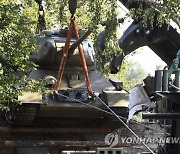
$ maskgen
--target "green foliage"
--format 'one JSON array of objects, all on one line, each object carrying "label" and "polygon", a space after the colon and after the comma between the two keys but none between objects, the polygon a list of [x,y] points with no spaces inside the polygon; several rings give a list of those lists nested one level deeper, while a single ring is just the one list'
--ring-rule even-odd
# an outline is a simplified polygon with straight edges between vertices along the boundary
[{"label": "green foliage", "polygon": [[[77,8],[75,16],[79,27],[80,28],[96,27],[94,32],[91,36],[92,40],[94,41],[94,45],[96,54],[97,64],[98,70],[105,74],[109,73],[109,62],[111,61],[113,53],[114,54],[116,54],[121,52],[120,48],[118,47],[117,40],[117,28],[118,24],[117,19],[117,6],[116,1],[110,0],[90,0],[88,1],[84,0],[80,0],[82,1],[78,1]],[[59,20],[61,21],[61,26],[68,25],[69,23],[70,14],[68,10],[67,1],[68,0],[62,0],[61,3]],[[103,21],[107,21],[107,25],[105,28],[105,50],[101,51],[99,48],[98,36],[99,34],[103,29],[104,28],[100,25]]]},{"label": "green foliage", "polygon": [[[171,18],[179,27],[180,25],[180,21],[179,23],[178,18],[180,18],[180,1],[178,0],[170,0],[154,1],[140,0],[139,2],[139,6],[138,8],[134,8],[130,11],[133,18],[137,20],[140,19],[142,19],[142,22],[146,27],[147,23],[151,25],[152,27],[154,23],[155,24],[159,26],[161,26],[165,23],[168,23],[169,25]],[[146,7],[141,7],[145,5],[143,4],[146,4]],[[135,1],[137,0],[133,0]]]},{"label": "green foliage", "polygon": [[27,79],[26,75],[28,71],[34,68],[35,66],[29,59],[30,52],[33,50],[33,46],[31,42],[31,37],[32,35],[30,27],[32,23],[24,14],[22,5],[20,5],[13,3],[5,3],[1,2],[0,9],[0,21],[1,19],[0,26],[0,61],[1,65],[0,72],[0,109],[8,109],[8,104],[13,102],[14,103],[19,103],[17,97],[21,95],[23,91],[39,91],[43,82],[39,82]]},{"label": "green foliage", "polygon": [[[16,96],[22,95],[22,91],[37,91],[42,92],[46,89],[43,88],[46,83],[43,81],[38,82],[34,80],[27,79],[26,75],[28,71],[36,67],[33,63],[29,61],[29,53],[34,50],[33,43],[31,37],[34,32],[35,34],[38,16],[37,14],[38,6],[34,0],[9,0],[11,1],[1,0],[0,3],[0,62],[0,108],[7,109],[7,104],[12,102],[19,103]],[[98,68],[105,74],[109,75],[109,62],[114,54],[119,54],[122,50],[118,47],[117,40],[117,27],[118,25],[117,20],[116,1],[112,0],[78,0],[77,10],[75,16],[79,28],[86,29],[97,26],[94,32],[91,36],[95,44],[95,48]],[[176,19],[179,15],[180,0],[165,0],[162,5],[158,5],[158,8],[153,5],[145,11],[140,8],[130,10],[135,19],[143,18],[144,23],[150,22],[150,24],[154,24],[154,20],[158,21],[159,25],[163,25],[164,21],[169,22],[170,19]],[[46,25],[48,29],[61,28],[67,27],[69,25],[70,13],[68,9],[68,0],[44,0],[43,4],[45,12]],[[124,81],[125,88],[129,89],[132,86],[138,82],[137,77],[132,77],[128,74],[132,74],[132,69],[126,69],[132,67],[133,63],[125,62],[122,67],[120,73],[116,77]],[[107,21],[107,25],[105,28],[105,50],[101,51],[99,48],[98,39],[98,34],[104,29],[101,25],[102,21]],[[139,71],[138,75],[142,73],[144,71]],[[155,9],[158,10],[156,13]]]},{"label": "green foliage", "polygon": [[[26,76],[29,70],[35,69],[36,66],[29,59],[30,52],[34,50],[33,44],[31,36],[36,30],[38,14],[37,15],[38,6],[35,1],[29,0],[24,1],[14,0],[7,1],[3,0],[0,3],[0,21],[1,19],[0,28],[0,65],[1,63],[0,72],[0,109],[8,109],[8,105],[13,102],[14,103],[18,103],[18,96],[22,95],[23,91],[42,92],[46,89],[43,88],[46,83],[42,81],[29,80]],[[109,0],[91,0],[89,1],[83,0],[78,2],[78,6],[76,16],[76,18],[79,28],[86,28],[90,27],[99,26],[102,21],[108,20],[110,24],[107,26],[106,41],[106,45],[107,49],[102,54],[110,58],[111,52],[117,52],[117,44],[115,43],[117,39],[116,36],[116,28],[117,24],[116,13],[116,2]],[[47,0],[42,2],[45,10],[46,26],[50,29],[57,25],[61,28],[69,25],[70,14],[68,9],[67,0],[58,1],[58,0],[53,1]],[[98,33],[102,27],[96,29],[96,32],[91,37],[96,40]]]},{"label": "green foliage", "polygon": [[[97,62],[97,66],[99,70],[105,74],[108,74],[109,72],[109,63],[112,59],[112,55],[117,55],[121,53],[121,49],[118,47],[117,30],[118,24],[117,19],[116,4],[115,2],[110,4],[112,5],[108,7],[111,7],[107,10],[107,14],[106,23],[107,23],[105,29],[105,41],[104,46],[105,44],[105,49],[103,51],[99,49],[98,39],[99,39],[96,35],[95,37],[96,42],[95,45]],[[103,61],[102,57],[104,57],[105,60]]]},{"label": "green foliage", "polygon": [[[96,27],[94,33],[90,36],[92,40],[93,40],[97,58],[97,66],[100,71],[107,74],[109,71],[109,63],[107,62],[111,61],[112,55],[113,54],[120,53],[121,51],[122,50],[118,47],[117,40],[117,25],[118,27],[117,18],[117,12],[116,10],[117,6],[116,1],[110,0],[88,0],[90,1],[83,0],[79,0],[76,2],[78,2],[75,16],[78,26],[78,28],[82,29],[86,29],[94,27]],[[62,28],[67,27],[69,26],[70,18],[71,15],[69,11],[68,0],[60,0],[62,1],[56,0],[47,0],[42,2],[44,2],[46,24],[48,29],[54,29],[55,26],[58,29]],[[31,7],[28,6],[28,3],[23,3],[24,9],[26,13],[26,17],[27,15],[31,20],[32,18],[34,22],[31,26],[31,30],[36,28],[36,24],[34,20],[38,18],[37,17],[35,10],[37,11],[37,4],[31,3]],[[108,24],[105,28],[106,33],[105,36],[105,47],[106,47],[104,51],[100,51],[99,49],[98,38],[99,33],[104,29],[101,25],[101,23],[106,20]],[[104,56],[106,60],[106,63],[104,63],[103,58]],[[36,18],[33,17],[36,15]]]},{"label": "green foliage", "polygon": [[123,84],[124,88],[128,90],[135,86],[135,85],[140,84],[141,84],[143,80],[147,75],[147,74],[140,64],[138,63],[133,62],[128,60],[124,60],[122,64],[120,72],[117,72],[119,73],[112,75],[114,74],[109,74],[108,76],[112,78],[116,78],[120,80],[121,81],[123,81]]}]

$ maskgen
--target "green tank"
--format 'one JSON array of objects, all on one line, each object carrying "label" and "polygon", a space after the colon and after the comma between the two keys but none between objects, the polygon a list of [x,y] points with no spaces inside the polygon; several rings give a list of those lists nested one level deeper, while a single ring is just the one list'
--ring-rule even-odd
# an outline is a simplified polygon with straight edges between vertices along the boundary
[{"label": "green tank", "polygon": [[[18,125],[31,125],[36,117],[42,116],[47,117],[75,117],[96,118],[100,118],[108,116],[106,113],[94,108],[97,108],[107,110],[107,109],[102,103],[99,99],[89,97],[86,87],[85,76],[83,70],[79,53],[78,49],[69,52],[62,79],[60,86],[60,90],[56,92],[52,89],[55,87],[56,81],[65,43],[68,30],[67,29],[57,30],[58,31],[46,30],[42,31],[38,36],[37,51],[30,56],[30,60],[37,64],[38,66],[36,70],[31,70],[27,78],[38,80],[49,80],[50,84],[46,86],[53,90],[52,92],[45,94],[33,93],[27,92],[18,98],[23,104],[18,106],[12,112],[6,114],[6,119],[13,124]],[[129,96],[127,92],[122,89],[122,82],[106,78],[98,73],[96,69],[95,62],[95,54],[92,42],[90,39],[83,39],[82,45],[88,69],[89,76],[92,89],[94,94],[99,96],[107,105],[113,109],[118,113],[122,115],[128,116],[128,102]],[[70,44],[72,45],[76,40],[73,35]],[[80,36],[86,32],[80,29],[79,32]]]}]

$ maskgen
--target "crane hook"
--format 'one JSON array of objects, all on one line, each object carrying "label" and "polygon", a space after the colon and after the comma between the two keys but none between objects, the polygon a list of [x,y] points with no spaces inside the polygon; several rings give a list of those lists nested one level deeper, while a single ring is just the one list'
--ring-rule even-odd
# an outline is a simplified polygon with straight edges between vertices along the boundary
[{"label": "crane hook", "polygon": [[41,5],[42,4],[42,0],[35,0],[37,4]]},{"label": "crane hook", "polygon": [[74,13],[75,14],[77,6],[77,0],[69,0],[68,4],[69,2],[69,10],[73,17]]}]

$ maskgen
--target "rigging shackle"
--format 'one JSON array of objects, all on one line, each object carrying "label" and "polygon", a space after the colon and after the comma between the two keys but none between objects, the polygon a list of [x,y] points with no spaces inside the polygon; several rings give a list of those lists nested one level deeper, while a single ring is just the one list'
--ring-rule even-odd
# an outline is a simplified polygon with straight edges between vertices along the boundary
[{"label": "rigging shackle", "polygon": [[42,0],[35,0],[37,4],[41,5],[42,4]]},{"label": "rigging shackle", "polygon": [[43,11],[42,0],[35,0],[36,2],[39,6],[39,11]]},{"label": "rigging shackle", "polygon": [[42,5],[40,3],[39,7],[39,11],[43,11],[44,14],[44,10]]},{"label": "rigging shackle", "polygon": [[69,0],[68,4],[69,2],[69,10],[72,15],[74,15],[76,11],[77,5],[77,0]]}]

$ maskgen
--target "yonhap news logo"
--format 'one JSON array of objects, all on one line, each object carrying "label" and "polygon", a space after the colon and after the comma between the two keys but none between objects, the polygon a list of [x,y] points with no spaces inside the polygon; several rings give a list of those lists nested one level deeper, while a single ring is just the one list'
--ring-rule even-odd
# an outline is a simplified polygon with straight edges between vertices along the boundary
[{"label": "yonhap news logo", "polygon": [[110,148],[112,148],[118,145],[119,141],[119,136],[117,132],[113,132],[111,133],[110,133],[106,135],[104,140],[106,145]]},{"label": "yonhap news logo", "polygon": [[112,148],[118,145],[119,144],[140,144],[144,143],[147,144],[165,144],[169,143],[174,144],[180,144],[180,137],[138,137],[140,138],[132,137],[124,137],[120,136],[117,132],[113,132],[111,133],[110,133],[106,135],[104,140],[106,145],[110,148]]}]

